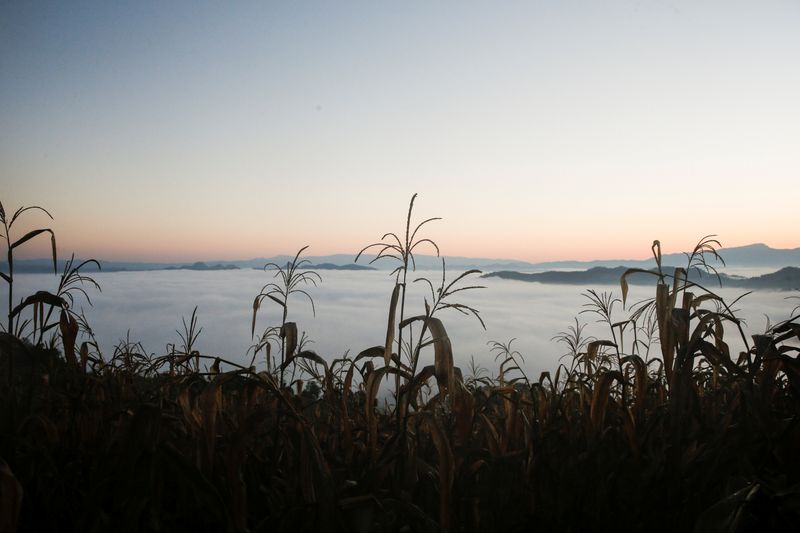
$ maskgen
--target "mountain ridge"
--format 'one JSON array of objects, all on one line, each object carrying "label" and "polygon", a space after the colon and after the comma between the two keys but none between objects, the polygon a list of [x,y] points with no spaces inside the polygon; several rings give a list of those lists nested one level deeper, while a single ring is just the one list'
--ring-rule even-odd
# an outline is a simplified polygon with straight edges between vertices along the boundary
[{"label": "mountain ridge", "polygon": [[[519,271],[573,269],[586,269],[594,267],[612,268],[617,266],[651,268],[656,266],[654,258],[638,259],[590,260],[586,261],[572,260],[547,261],[534,263],[522,260],[457,256],[445,256],[446,266],[450,269],[514,270]],[[770,247],[763,243],[754,243],[749,245],[719,249],[719,253],[729,267],[751,267],[780,268],[788,266],[800,266],[800,247],[784,249]],[[363,255],[358,263],[354,263],[355,253],[303,257],[313,264],[327,264],[338,266],[358,264],[372,267],[378,270],[391,270],[397,265],[391,260],[380,260],[370,263],[375,255]],[[100,259],[102,270],[107,272],[176,269],[186,266],[186,262],[108,261]],[[273,257],[238,260],[211,260],[194,262],[210,265],[222,265],[242,268],[261,268],[267,263],[285,264],[295,257],[287,255],[278,255]],[[15,261],[15,271],[20,273],[53,272],[52,258],[39,259],[24,259]],[[441,269],[441,258],[431,255],[416,255],[416,267],[421,270]],[[686,264],[686,258],[683,253],[663,254],[662,264]],[[7,263],[0,263],[0,269],[7,272]],[[59,270],[63,270],[64,260],[59,260]],[[97,270],[93,265],[87,265],[87,271]],[[715,266],[722,267],[721,263],[711,262]]]},{"label": "mountain ridge", "polygon": [[[524,273],[512,271],[502,271],[483,274],[483,278],[497,278],[546,284],[579,285],[618,285],[623,274],[630,269],[624,266],[618,266],[613,268],[601,267],[594,267],[587,270],[573,271],[549,271],[534,273]],[[718,277],[695,268],[689,270],[689,281],[707,286],[711,284],[728,288],[789,290],[800,289],[800,268],[789,266],[770,273],[752,277],[736,276],[720,273]],[[658,274],[656,269],[645,272],[634,272],[626,276],[626,281],[632,285],[654,284]],[[663,266],[663,270],[667,275],[674,271],[674,267]]]}]

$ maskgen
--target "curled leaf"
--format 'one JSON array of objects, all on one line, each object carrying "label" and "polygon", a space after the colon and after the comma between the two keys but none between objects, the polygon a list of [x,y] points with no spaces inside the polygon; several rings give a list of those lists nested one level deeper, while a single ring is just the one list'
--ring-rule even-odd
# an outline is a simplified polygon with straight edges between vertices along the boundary
[{"label": "curled leaf", "polygon": [[395,331],[396,311],[400,290],[403,284],[397,283],[394,288],[391,297],[386,338],[384,349],[384,357],[385,365],[389,365],[391,360],[392,352],[392,347],[395,336]]}]

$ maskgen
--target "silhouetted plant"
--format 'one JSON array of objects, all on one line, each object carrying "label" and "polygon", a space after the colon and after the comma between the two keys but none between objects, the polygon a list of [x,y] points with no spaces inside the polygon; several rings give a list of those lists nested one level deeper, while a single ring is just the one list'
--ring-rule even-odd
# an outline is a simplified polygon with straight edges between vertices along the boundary
[{"label": "silhouetted plant", "polygon": [[[187,364],[193,357],[195,362],[194,371],[199,373],[200,369],[200,352],[194,348],[198,338],[202,331],[202,327],[197,328],[197,306],[195,306],[187,323],[186,318],[182,316],[182,331],[176,329],[175,331],[179,338],[181,344],[178,350],[172,354],[175,359],[175,365],[180,366]],[[172,346],[174,351],[175,345]]]},{"label": "silhouetted plant", "polygon": [[471,354],[469,364],[469,374],[465,380],[465,386],[473,389],[480,386],[493,386],[492,379],[487,369],[479,364],[475,360],[474,355]]},{"label": "silhouetted plant", "polygon": [[315,271],[302,268],[311,262],[305,259],[300,259],[301,254],[309,247],[305,246],[298,251],[294,258],[283,267],[273,263],[267,263],[264,267],[265,272],[270,268],[276,271],[274,277],[279,278],[279,283],[272,282],[263,286],[260,292],[254,299],[251,335],[255,335],[256,316],[264,299],[269,299],[282,307],[282,314],[280,330],[281,345],[280,384],[284,386],[284,372],[287,362],[291,360],[297,347],[298,340],[296,322],[287,322],[289,298],[292,294],[299,294],[305,296],[311,304],[313,314],[315,315],[315,308],[313,298],[301,287],[305,285],[316,286],[323,278]]},{"label": "silhouetted plant", "polygon": [[[33,332],[35,336],[38,324],[39,334],[37,344],[41,343],[45,333],[63,322],[72,327],[77,326],[79,330],[85,332],[89,331],[88,324],[85,316],[74,311],[75,295],[81,295],[91,307],[92,302],[86,287],[92,288],[100,292],[101,288],[94,278],[83,273],[82,269],[89,265],[93,265],[101,269],[99,262],[93,259],[85,260],[76,265],[74,254],[65,263],[55,295],[59,300],[59,305],[49,305],[45,315],[44,308],[44,302],[38,302],[34,307],[34,325]],[[59,322],[49,322],[56,307],[65,315]],[[54,339],[51,339],[51,346],[54,346]]]},{"label": "silhouetted plant", "polygon": [[[55,235],[51,228],[34,229],[17,238],[12,238],[12,230],[15,223],[19,221],[21,215],[29,211],[39,211],[44,213],[52,220],[52,215],[44,208],[37,206],[20,207],[9,219],[1,202],[0,204],[0,222],[4,227],[4,232],[2,236],[6,240],[8,273],[0,272],[0,276],[8,285],[8,320],[6,328],[7,333],[15,334],[14,317],[21,309],[18,305],[15,310],[13,293],[14,285],[14,250],[25,243],[39,235],[47,233],[51,238],[52,255],[54,272],[57,273],[57,256]],[[44,300],[44,295],[34,301]]]},{"label": "silhouetted plant", "polygon": [[[55,274],[58,268],[55,234],[51,228],[42,228],[31,230],[16,239],[11,236],[14,225],[20,221],[23,214],[30,211],[40,211],[53,220],[52,215],[44,208],[37,206],[21,207],[9,218],[0,202],[0,221],[3,225],[7,251],[7,263],[8,273],[0,272],[0,276],[8,285],[8,321],[5,327],[7,332],[19,338],[29,338],[37,345],[43,342],[45,333],[56,327],[60,329],[62,345],[65,357],[70,364],[79,365],[85,370],[89,356],[89,344],[85,343],[76,351],[76,344],[81,325],[86,323],[85,319],[78,321],[79,315],[72,310],[74,303],[74,293],[81,293],[91,306],[91,299],[82,286],[88,285],[100,290],[99,286],[94,279],[81,273],[81,269],[90,264],[94,264],[99,268],[99,263],[94,260],[86,260],[75,266],[74,255],[66,262],[55,294],[42,290],[21,300],[19,304],[14,307],[14,250],[40,235],[50,234],[53,265]],[[8,371],[9,381],[13,379],[13,359],[9,359]],[[32,318],[23,318],[23,310],[32,307]],[[59,320],[51,322],[55,308],[59,310]],[[57,336],[53,335],[50,340],[50,349],[55,348]],[[28,326],[32,326],[32,331],[27,333]]]},{"label": "silhouetted plant", "polygon": [[[517,339],[511,339],[507,342],[495,341],[489,341],[490,352],[494,354],[494,359],[499,369],[498,382],[501,387],[507,384],[512,385],[521,379],[530,386],[528,378],[522,367],[524,360],[523,355],[512,347],[513,342]],[[516,371],[520,375],[508,379],[507,375]]]},{"label": "silhouetted plant", "polygon": [[581,324],[576,316],[574,319],[574,325],[570,325],[566,330],[559,333],[550,339],[566,346],[568,351],[559,358],[561,359],[570,359],[573,364],[578,360],[580,355],[585,349],[588,343],[597,340],[593,337],[584,335],[586,324]]},{"label": "silhouetted plant", "polygon": [[280,333],[280,326],[270,326],[265,329],[262,334],[256,337],[254,343],[249,347],[248,351],[253,353],[250,366],[255,365],[258,354],[263,350],[266,366],[266,372],[270,373],[279,368],[279,363],[276,363],[274,356],[272,352],[273,342],[276,346],[280,347],[281,338]]},{"label": "silhouetted plant", "polygon": [[[427,244],[431,246],[439,257],[439,247],[431,238],[417,238],[418,231],[427,223],[442,219],[438,217],[432,217],[424,220],[412,228],[411,222],[413,209],[417,195],[415,192],[410,201],[406,220],[404,238],[402,239],[394,232],[385,233],[379,241],[366,246],[356,255],[354,262],[358,262],[359,258],[368,250],[378,248],[377,254],[368,262],[371,264],[381,259],[391,259],[396,261],[400,264],[389,274],[395,277],[395,282],[390,301],[386,339],[384,349],[384,365],[389,366],[392,358],[395,333],[398,329],[396,324],[405,321],[405,305],[409,266],[412,271],[416,271],[416,261],[414,255],[414,250],[421,245]],[[403,348],[403,327],[398,330],[396,343],[398,360],[396,377],[395,396],[399,397],[401,377],[399,362],[402,358]],[[398,301],[400,306],[399,320],[395,320]]]},{"label": "silhouetted plant", "polygon": [[422,322],[417,342],[413,347],[411,354],[410,365],[412,378],[416,374],[421,350],[425,347],[434,343],[435,339],[431,339],[425,342],[425,338],[430,320],[440,311],[451,309],[467,316],[472,315],[478,320],[482,328],[487,329],[478,309],[465,304],[451,301],[452,295],[468,290],[487,288],[482,285],[472,285],[457,287],[458,283],[471,275],[482,274],[480,270],[474,269],[468,270],[460,274],[452,281],[448,282],[446,278],[446,262],[442,257],[442,276],[440,286],[436,288],[428,278],[422,277],[415,279],[414,283],[426,284],[429,290],[429,296],[424,297],[425,315],[420,316],[401,321],[400,332],[405,326],[409,327],[418,320]]},{"label": "silhouetted plant", "polygon": [[700,239],[691,252],[683,252],[687,259],[687,266],[686,270],[687,274],[695,269],[701,277],[703,273],[713,274],[716,277],[720,285],[722,284],[720,275],[716,267],[709,262],[709,257],[724,267],[725,263],[724,259],[719,255],[718,250],[722,246],[719,240],[715,239],[716,235],[707,235]]}]

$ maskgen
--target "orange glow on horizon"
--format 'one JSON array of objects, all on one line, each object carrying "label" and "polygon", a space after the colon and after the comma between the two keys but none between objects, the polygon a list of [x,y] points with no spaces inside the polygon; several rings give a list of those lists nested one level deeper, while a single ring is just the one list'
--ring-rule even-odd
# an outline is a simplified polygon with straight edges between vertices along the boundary
[{"label": "orange glow on horizon", "polygon": [[[109,261],[186,262],[215,260],[228,261],[295,254],[299,248],[291,239],[254,246],[252,241],[246,242],[229,241],[219,238],[212,240],[197,235],[190,239],[171,239],[167,236],[147,242],[119,239],[104,243],[87,239],[61,235],[56,229],[59,256],[63,258],[73,253],[80,258],[95,258]],[[628,242],[632,239],[621,239],[614,243],[598,243],[588,246],[583,243],[577,246],[568,242],[530,243],[525,246],[516,245],[510,235],[501,241],[487,244],[465,242],[459,238],[448,246],[446,238],[439,240],[441,252],[447,256],[516,260],[532,262],[644,259],[651,257],[651,240],[633,245]],[[338,254],[356,254],[364,243],[312,243],[305,255],[318,256]],[[50,253],[49,238],[37,238],[16,250],[15,257],[20,259],[47,258]],[[775,249],[790,249],[800,247],[800,243],[790,237],[775,239],[728,241],[720,238],[723,247],[736,247],[762,242]],[[662,253],[667,254],[689,251],[697,240],[678,243],[661,239]],[[433,247],[419,247],[417,254],[434,255]]]}]

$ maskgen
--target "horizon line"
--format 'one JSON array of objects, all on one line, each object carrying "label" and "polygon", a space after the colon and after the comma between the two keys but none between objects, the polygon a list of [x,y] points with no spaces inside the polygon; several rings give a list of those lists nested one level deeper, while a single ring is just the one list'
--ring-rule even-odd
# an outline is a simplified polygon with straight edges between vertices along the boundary
[{"label": "horizon line", "polygon": [[[638,258],[631,257],[625,258],[561,259],[553,259],[538,261],[533,261],[508,257],[491,257],[456,255],[443,254],[439,255],[433,254],[415,254],[416,257],[461,259],[504,262],[515,262],[533,265],[555,263],[581,263],[627,261],[644,261],[653,259],[652,255]],[[211,259],[182,259],[178,260],[162,259],[144,259],[140,258],[126,259],[110,259],[75,256],[75,259],[81,261],[93,259],[100,262],[113,263],[143,263],[164,264],[168,265],[201,263],[212,264],[221,264],[261,260],[267,260],[282,257],[294,257],[295,254],[281,253],[269,256],[260,256],[245,258],[221,259],[217,258]],[[800,250],[800,246],[789,248],[774,248],[763,242],[754,242],[749,244],[723,247],[719,248],[718,251],[729,249],[746,248],[756,246],[763,246],[775,251],[793,251]],[[307,259],[314,258],[322,258],[334,256],[346,256],[351,255],[355,259],[357,253],[335,252],[333,253],[303,256]],[[48,257],[38,257],[16,258],[17,261],[52,261],[52,256]],[[664,252],[663,255],[678,255],[686,252]],[[369,262],[362,262],[356,263],[354,259],[353,263],[369,266]],[[65,260],[67,256],[59,256],[58,261]],[[2,261],[3,265],[8,261]]]}]

